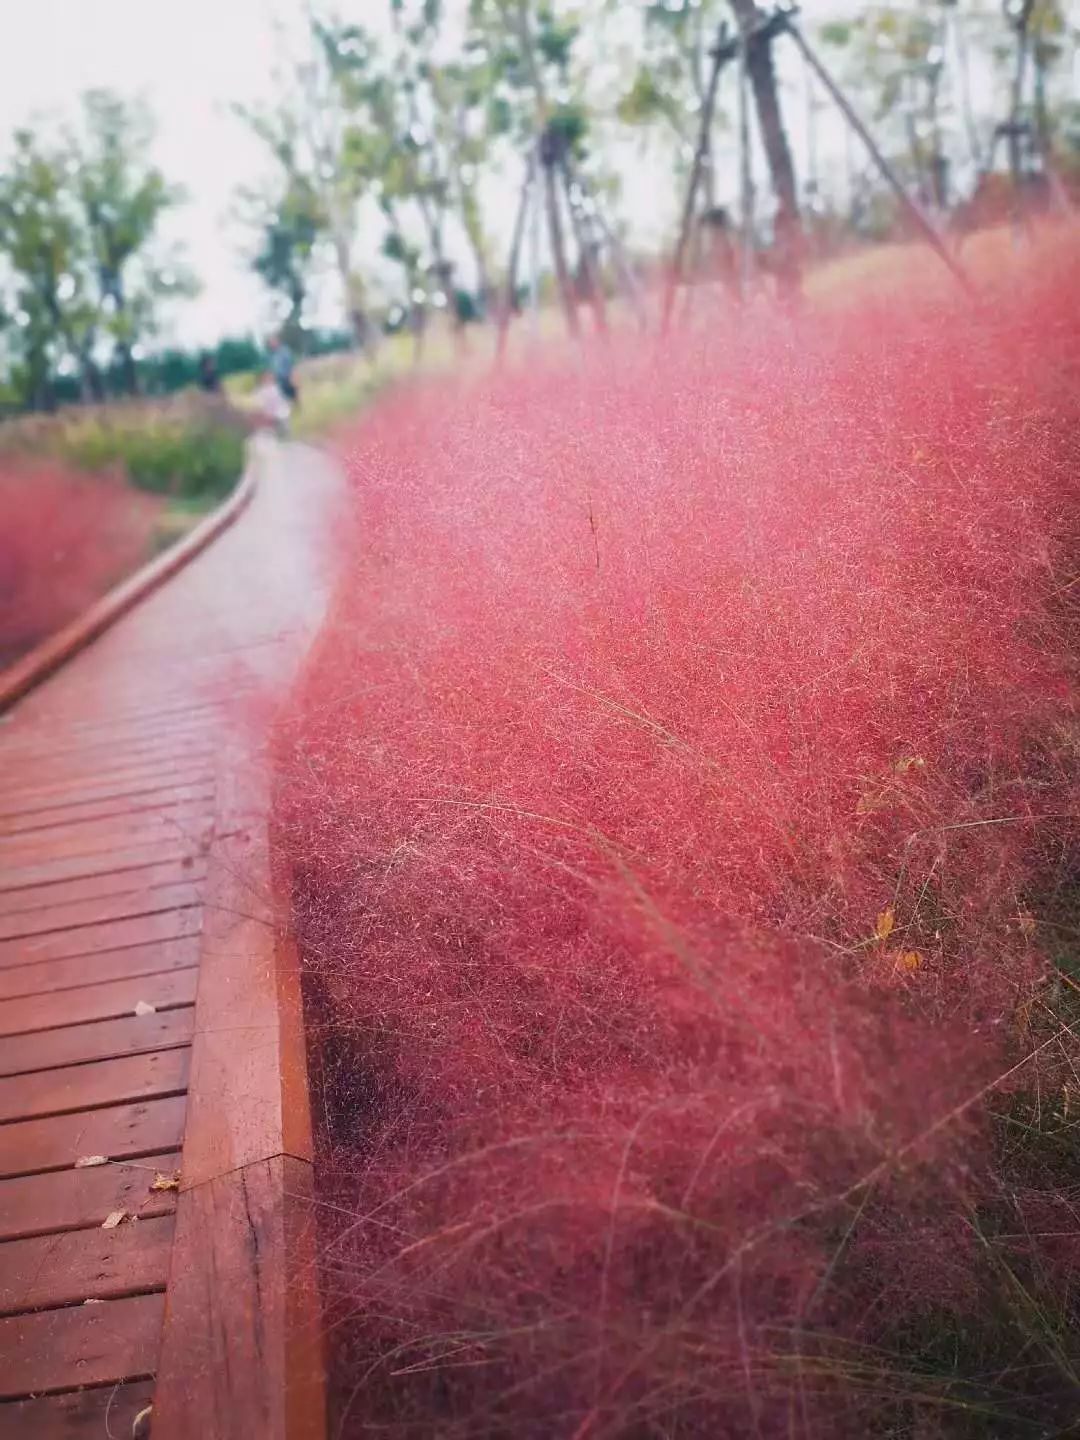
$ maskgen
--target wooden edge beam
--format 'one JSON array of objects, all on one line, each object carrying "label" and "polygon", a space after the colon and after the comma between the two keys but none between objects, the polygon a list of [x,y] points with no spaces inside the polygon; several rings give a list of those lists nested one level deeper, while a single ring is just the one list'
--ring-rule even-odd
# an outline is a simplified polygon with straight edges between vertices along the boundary
[{"label": "wooden edge beam", "polygon": [[174,1243],[168,1285],[153,1423],[154,1440],[325,1440],[327,1428],[321,1310],[317,1280],[311,1122],[298,961],[275,896],[270,859],[266,764],[246,753],[223,758],[216,842],[212,846],[194,1026],[190,1088]]}]

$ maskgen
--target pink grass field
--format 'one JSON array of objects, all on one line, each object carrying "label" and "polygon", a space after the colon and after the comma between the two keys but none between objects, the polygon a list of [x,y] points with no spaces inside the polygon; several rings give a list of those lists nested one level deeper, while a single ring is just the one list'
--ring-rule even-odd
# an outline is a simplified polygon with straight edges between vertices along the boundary
[{"label": "pink grass field", "polygon": [[118,477],[89,475],[70,471],[53,462],[35,462],[10,454],[0,454],[0,668],[69,622],[149,557],[155,522],[164,503],[158,498],[138,492]]},{"label": "pink grass field", "polygon": [[293,875],[295,920],[306,971],[318,1105],[323,1262],[339,1436],[600,1437],[914,1437],[1063,1435],[1078,1406],[1076,1052],[1080,729],[1076,714],[1080,553],[1080,247],[1059,235],[984,282],[980,303],[920,287],[792,316],[756,309],[663,344],[620,336],[570,359],[540,355],[480,384],[414,386],[385,400],[348,443],[349,506],[337,529],[344,578],[278,734],[277,848]]}]

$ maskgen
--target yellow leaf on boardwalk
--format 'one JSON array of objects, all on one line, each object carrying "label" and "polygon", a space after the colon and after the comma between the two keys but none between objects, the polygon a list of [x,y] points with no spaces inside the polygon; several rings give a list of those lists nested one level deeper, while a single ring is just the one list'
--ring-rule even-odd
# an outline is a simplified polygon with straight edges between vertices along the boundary
[{"label": "yellow leaf on boardwalk", "polygon": [[887,940],[894,928],[895,918],[893,907],[889,905],[877,918],[875,929],[875,935],[878,940],[883,941]]}]

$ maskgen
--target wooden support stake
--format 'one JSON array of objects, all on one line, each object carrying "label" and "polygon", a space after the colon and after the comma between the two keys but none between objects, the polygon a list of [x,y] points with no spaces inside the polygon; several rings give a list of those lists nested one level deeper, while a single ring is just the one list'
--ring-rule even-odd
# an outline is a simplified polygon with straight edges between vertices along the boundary
[{"label": "wooden support stake", "polygon": [[567,157],[564,152],[559,168],[563,191],[578,251],[580,272],[586,288],[588,302],[593,311],[597,330],[602,334],[607,332],[607,319],[599,267],[595,265],[586,224],[574,196],[574,183]]},{"label": "wooden support stake", "polygon": [[798,27],[788,18],[785,26],[804,58],[837,106],[851,128],[863,143],[880,172],[922,234],[965,291],[972,295],[973,289],[966,271],[949,251],[935,227],[917,203],[908,193],[844,94],[832,78]]},{"label": "wooden support stake", "polygon": [[703,102],[700,127],[682,212],[678,237],[665,288],[661,322],[662,332],[666,333],[670,327],[677,289],[684,277],[686,254],[694,222],[697,193],[705,165],[711,155],[711,134],[719,81],[724,66],[738,51],[738,42],[729,41],[727,24],[720,24],[716,44],[711,51],[712,63],[705,97]]},{"label": "wooden support stake", "polygon": [[510,323],[516,307],[517,289],[517,278],[521,251],[531,202],[535,203],[533,193],[535,184],[536,152],[534,147],[529,153],[518,204],[508,262],[504,297],[499,316],[497,344],[497,359],[501,361],[505,353]]}]

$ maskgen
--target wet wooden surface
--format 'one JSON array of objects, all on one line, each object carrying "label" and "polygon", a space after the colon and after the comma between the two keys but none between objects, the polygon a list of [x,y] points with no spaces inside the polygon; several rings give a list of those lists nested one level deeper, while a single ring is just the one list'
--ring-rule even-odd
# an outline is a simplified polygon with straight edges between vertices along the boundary
[{"label": "wet wooden surface", "polygon": [[[267,455],[256,499],[231,530],[0,720],[0,1437],[129,1436],[134,1415],[152,1400],[176,1225],[177,1193],[153,1189],[155,1176],[182,1173],[204,928],[222,934],[208,890],[228,819],[220,799],[232,773],[257,767],[273,703],[305,649],[324,602],[328,574],[321,539],[337,481],[315,453],[296,447]],[[219,1031],[239,1054],[251,1047],[222,1011]],[[211,1325],[210,1297],[185,1311],[200,1348],[200,1308]],[[105,1164],[77,1166],[89,1156],[105,1156]]]}]

